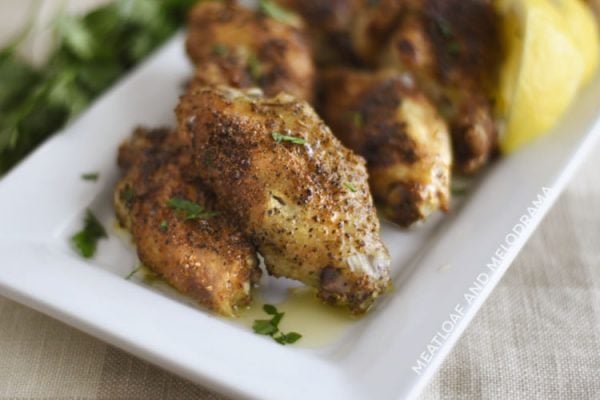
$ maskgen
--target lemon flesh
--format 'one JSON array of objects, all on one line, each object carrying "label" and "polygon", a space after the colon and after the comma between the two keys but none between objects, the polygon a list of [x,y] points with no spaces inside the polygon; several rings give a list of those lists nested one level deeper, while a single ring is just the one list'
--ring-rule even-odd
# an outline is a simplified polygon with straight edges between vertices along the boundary
[{"label": "lemon flesh", "polygon": [[[500,148],[505,153],[509,153],[525,145],[546,132],[556,124],[572,102],[583,83],[593,75],[597,67],[598,51],[597,28],[592,19],[593,35],[587,36],[591,30],[580,21],[587,12],[584,5],[580,4],[585,12],[581,14],[579,8],[572,5],[563,5],[553,0],[498,0],[498,7],[503,17],[504,24],[503,28],[504,40],[508,51],[506,59],[501,71],[497,111],[504,122],[504,131],[500,139]],[[566,4],[580,0],[564,0]]]}]

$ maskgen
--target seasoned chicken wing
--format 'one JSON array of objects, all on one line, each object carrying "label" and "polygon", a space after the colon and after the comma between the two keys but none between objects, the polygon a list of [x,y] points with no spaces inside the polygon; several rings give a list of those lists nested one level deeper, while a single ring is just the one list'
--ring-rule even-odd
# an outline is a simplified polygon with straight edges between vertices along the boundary
[{"label": "seasoned chicken wing", "polygon": [[497,130],[494,122],[491,92],[497,80],[501,56],[499,18],[489,0],[381,0],[375,3],[365,0],[364,10],[355,21],[353,37],[356,50],[368,63],[385,68],[392,68],[412,74],[417,83],[434,102],[449,124],[454,149],[455,163],[460,171],[469,173],[477,170],[486,163],[497,148]]},{"label": "seasoned chicken wing", "polygon": [[355,63],[356,59],[351,41],[352,23],[359,9],[359,0],[279,0],[278,2],[284,6],[297,12],[304,18],[317,65],[327,65],[345,63]]},{"label": "seasoned chicken wing", "polygon": [[310,48],[301,29],[275,20],[257,11],[250,10],[229,2],[201,2],[191,10],[188,19],[188,31],[186,45],[188,54],[197,67],[196,85],[220,84],[243,88],[259,87],[271,96],[284,91],[306,101],[312,101],[314,87],[314,68]]},{"label": "seasoned chicken wing", "polygon": [[283,93],[273,98],[264,97],[255,90],[242,91],[221,86],[198,88],[184,95],[177,109],[178,125],[183,134],[192,138],[198,173],[215,193],[221,205],[236,218],[257,246],[269,272],[275,276],[295,279],[318,289],[318,296],[327,303],[347,306],[355,313],[365,312],[378,296],[390,286],[389,255],[379,236],[379,224],[368,187],[365,162],[340,143],[307,103]]},{"label": "seasoned chicken wing", "polygon": [[131,232],[141,262],[177,289],[215,312],[228,316],[234,315],[239,307],[249,304],[251,298],[250,289],[260,276],[255,249],[241,233],[224,215],[217,215],[212,211],[217,207],[214,199],[191,174],[194,170],[191,166],[191,150],[177,141],[177,135],[166,130],[148,130],[138,129],[130,140],[122,145],[119,151],[118,163],[125,172],[114,193],[114,205],[120,223]]},{"label": "seasoned chicken wing", "polygon": [[437,210],[447,210],[449,203],[450,176],[452,159],[450,139],[447,127],[435,108],[419,90],[414,87],[406,77],[394,71],[369,72],[345,69],[332,69],[323,74],[323,89],[322,116],[342,142],[367,159],[370,185],[374,197],[384,215],[400,225],[407,226],[424,219]]}]

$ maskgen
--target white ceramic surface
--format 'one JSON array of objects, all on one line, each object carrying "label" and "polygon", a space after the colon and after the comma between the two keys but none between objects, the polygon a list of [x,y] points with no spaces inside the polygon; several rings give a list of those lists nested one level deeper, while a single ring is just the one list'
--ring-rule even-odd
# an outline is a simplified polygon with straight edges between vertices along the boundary
[{"label": "white ceramic surface", "polygon": [[[115,221],[109,197],[119,174],[115,161],[117,145],[138,125],[155,126],[174,124],[173,108],[191,69],[184,55],[182,36],[177,37],[100,99],[84,115],[37,150],[0,182],[0,293],[54,317],[140,357],[226,395],[247,398],[276,399],[403,399],[417,394],[437,368],[555,199],[600,132],[600,77],[587,88],[562,123],[551,134],[510,157],[497,161],[482,175],[463,202],[448,215],[436,217],[423,226],[407,232],[385,224],[381,232],[392,254],[395,289],[367,316],[348,327],[344,334],[327,346],[313,349],[279,345],[244,328],[209,314],[178,298],[124,279],[136,262],[134,251],[115,235],[100,244],[96,258],[85,262],[70,249],[69,236],[79,227],[86,208],[92,208],[107,227]],[[100,171],[100,182],[92,183],[80,180],[81,173]]]}]

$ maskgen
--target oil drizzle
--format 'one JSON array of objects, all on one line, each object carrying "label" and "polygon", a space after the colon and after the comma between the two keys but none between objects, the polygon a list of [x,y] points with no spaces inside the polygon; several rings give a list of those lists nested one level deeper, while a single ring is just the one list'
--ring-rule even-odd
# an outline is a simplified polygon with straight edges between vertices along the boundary
[{"label": "oil drizzle", "polygon": [[[337,308],[323,304],[318,300],[314,289],[303,287],[288,289],[288,297],[280,303],[274,304],[280,312],[286,313],[279,326],[281,332],[298,332],[303,336],[294,346],[314,348],[327,346],[343,336],[344,332],[358,319],[348,313],[345,309]],[[251,329],[254,321],[258,319],[267,319],[271,318],[262,309],[265,302],[259,293],[255,293],[253,302],[249,308],[241,312],[239,317],[235,321]]]}]

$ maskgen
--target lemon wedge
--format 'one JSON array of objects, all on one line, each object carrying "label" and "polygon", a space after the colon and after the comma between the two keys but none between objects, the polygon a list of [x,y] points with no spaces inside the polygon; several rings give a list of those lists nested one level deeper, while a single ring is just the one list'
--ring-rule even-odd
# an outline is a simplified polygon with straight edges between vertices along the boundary
[{"label": "lemon wedge", "polygon": [[571,104],[579,89],[595,72],[598,62],[598,36],[596,23],[584,4],[577,0],[497,0],[497,6],[503,18],[503,33],[507,54],[500,76],[497,111],[505,124],[499,147],[505,153],[509,153],[523,146],[552,128]]}]

